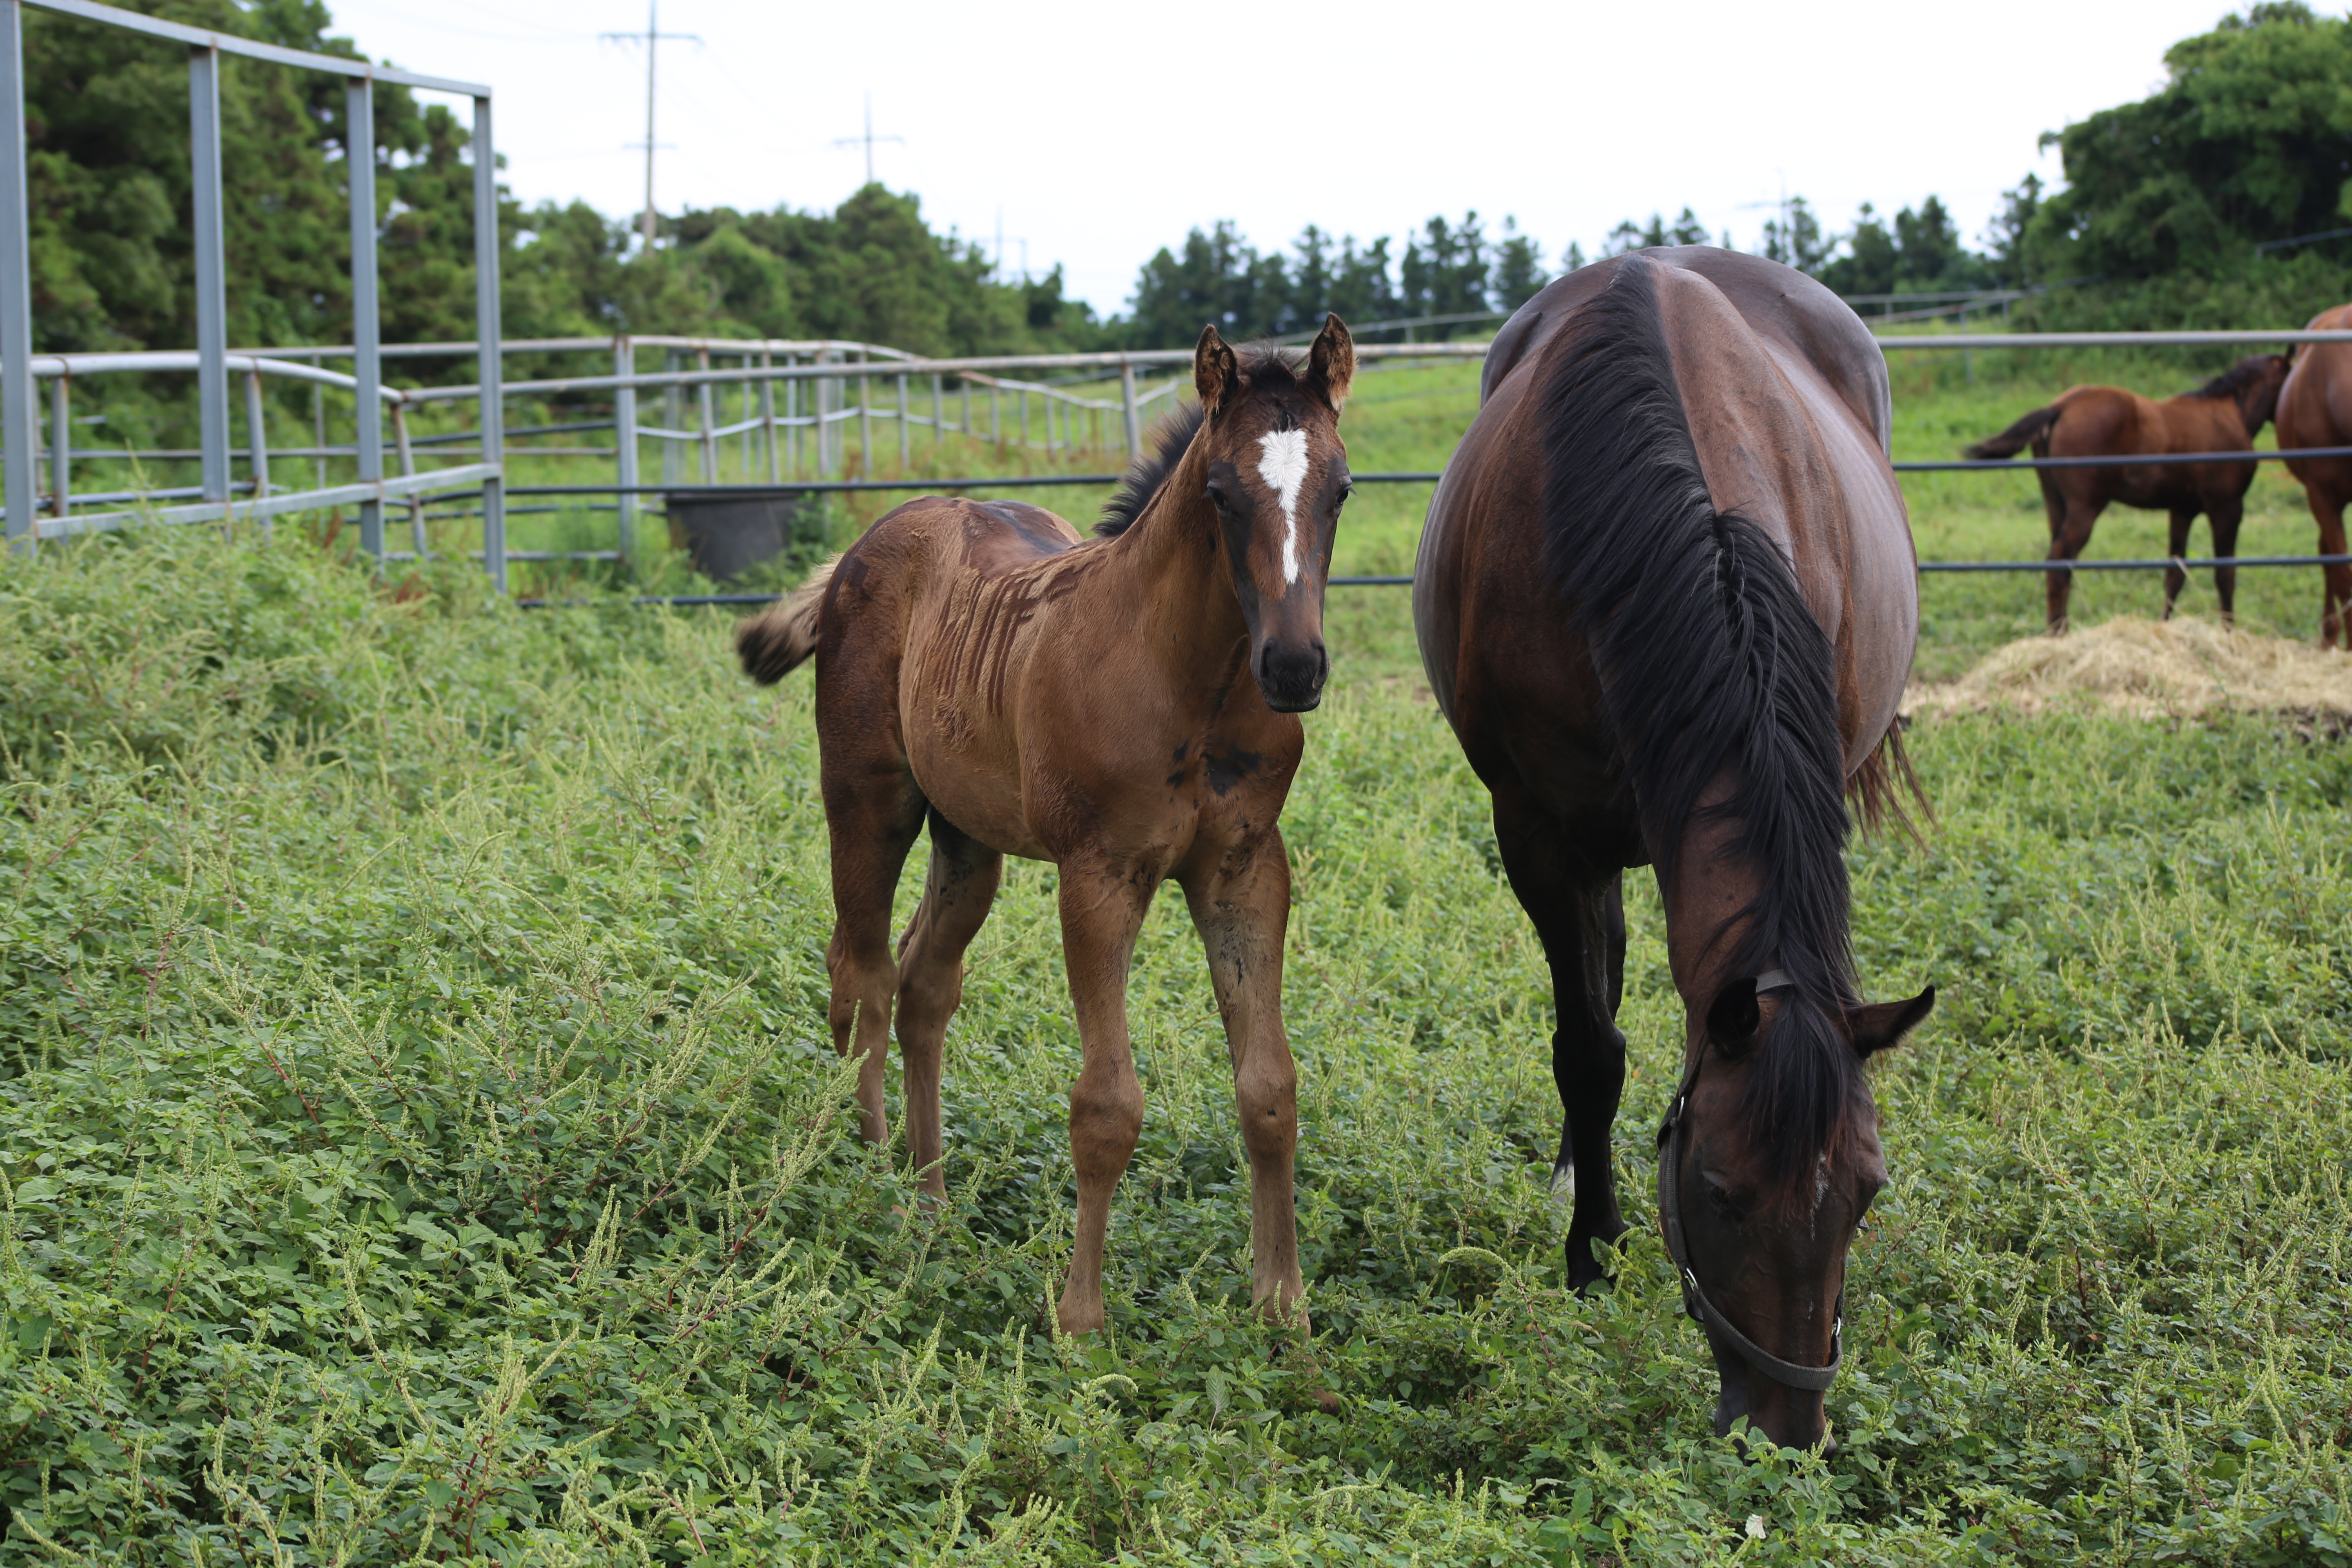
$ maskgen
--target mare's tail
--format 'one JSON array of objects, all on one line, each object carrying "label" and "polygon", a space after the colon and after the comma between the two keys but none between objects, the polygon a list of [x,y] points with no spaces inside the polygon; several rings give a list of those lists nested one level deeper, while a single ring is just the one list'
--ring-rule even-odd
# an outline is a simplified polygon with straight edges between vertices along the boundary
[{"label": "mare's tail", "polygon": [[746,673],[761,685],[773,685],[814,654],[817,643],[819,613],[840,557],[836,555],[824,563],[795,591],[761,614],[744,618],[736,628],[736,647]]},{"label": "mare's tail", "polygon": [[1973,459],[2010,458],[2032,444],[2043,440],[2060,415],[2059,405],[2052,405],[2032,412],[2000,433],[1964,448],[1962,456]]}]

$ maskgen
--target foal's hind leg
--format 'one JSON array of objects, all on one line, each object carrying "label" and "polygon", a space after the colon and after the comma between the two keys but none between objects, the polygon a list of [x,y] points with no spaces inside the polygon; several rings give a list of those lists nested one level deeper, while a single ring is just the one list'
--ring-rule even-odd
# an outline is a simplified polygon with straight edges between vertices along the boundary
[{"label": "foal's hind leg", "polygon": [[863,1138],[872,1145],[887,1142],[884,1088],[893,994],[898,983],[889,940],[890,913],[898,878],[927,808],[892,731],[853,757],[839,757],[829,750],[823,759],[823,791],[831,840],[835,929],[826,954],[833,986],[828,1016],[837,1051],[862,1057],[856,1094]]},{"label": "foal's hind leg", "polygon": [[[2218,500],[2208,509],[2215,558],[2229,561],[2235,558],[2238,536],[2242,520],[2243,504],[2241,499]],[[2214,576],[2215,589],[2221,622],[2226,626],[2234,626],[2234,592],[2237,570],[2233,567],[2216,567]]]},{"label": "foal's hind leg", "polygon": [[[2195,509],[2170,509],[2168,520],[2168,557],[2176,563],[2185,558],[2189,546],[2190,532],[2197,512]],[[2163,619],[2168,620],[2173,617],[2178,596],[2186,581],[2186,573],[2180,566],[2167,566],[2165,574]]]},{"label": "foal's hind leg", "polygon": [[1605,1272],[1591,1252],[1592,1241],[1612,1242],[1627,1230],[1614,1192],[1611,1136],[1624,1082],[1625,1041],[1612,1020],[1622,997],[1625,935],[1620,872],[1601,872],[1573,853],[1558,821],[1507,784],[1494,791],[1496,825],[1504,864],[1516,895],[1536,926],[1552,974],[1556,1009],[1552,1067],[1564,1113],[1560,1149],[1555,1163],[1555,1188],[1565,1179],[1572,1184],[1574,1198],[1566,1251],[1569,1285],[1583,1290]]},{"label": "foal's hind leg", "polygon": [[[2053,518],[2052,543],[2047,559],[2053,561],[2077,559],[2089,542],[2096,521],[2107,504],[2102,500],[2069,506],[2061,520]],[[2046,591],[2047,626],[2052,635],[2062,633],[2067,628],[2074,573],[2066,571],[2048,573]]]},{"label": "foal's hind leg", "polygon": [[933,848],[922,902],[900,942],[897,1025],[904,1077],[904,1113],[909,1151],[925,1192],[944,1195],[940,1094],[944,1034],[962,994],[962,954],[986,918],[1002,877],[1003,856],[961,831],[934,810],[929,817]]},{"label": "foal's hind leg", "polygon": [[1289,898],[1287,858],[1277,832],[1268,831],[1259,842],[1185,882],[1191,910],[1205,949],[1234,1071],[1238,1117],[1252,1171],[1253,1301],[1272,1319],[1286,1320],[1304,1294],[1296,1232],[1294,1178],[1297,1133],[1297,1074],[1281,1016],[1283,952]]}]

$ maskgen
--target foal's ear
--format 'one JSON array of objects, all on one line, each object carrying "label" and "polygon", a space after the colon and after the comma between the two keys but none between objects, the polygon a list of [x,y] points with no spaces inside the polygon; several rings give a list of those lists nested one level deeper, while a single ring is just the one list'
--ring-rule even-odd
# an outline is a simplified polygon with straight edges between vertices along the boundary
[{"label": "foal's ear", "polygon": [[1222,340],[1213,322],[1205,325],[1195,350],[1195,387],[1204,416],[1213,416],[1225,395],[1237,384],[1239,377],[1237,363],[1232,349]]},{"label": "foal's ear", "polygon": [[1352,337],[1344,322],[1334,313],[1327,313],[1326,322],[1313,342],[1308,358],[1308,385],[1319,395],[1335,415],[1340,413],[1349,392],[1355,365]]},{"label": "foal's ear", "polygon": [[1858,1055],[1866,1058],[1876,1052],[1900,1044],[1906,1036],[1930,1014],[1937,997],[1932,984],[1909,1000],[1856,1006],[1847,1009],[1845,1016],[1851,1042]]}]

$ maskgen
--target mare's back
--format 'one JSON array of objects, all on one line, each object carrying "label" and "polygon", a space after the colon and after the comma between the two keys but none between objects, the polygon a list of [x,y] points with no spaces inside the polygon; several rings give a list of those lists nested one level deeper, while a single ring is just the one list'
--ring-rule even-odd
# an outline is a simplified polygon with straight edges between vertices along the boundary
[{"label": "mare's back", "polygon": [[[1816,279],[1776,262],[1740,252],[1696,246],[1658,247],[1638,253],[1659,265],[1687,270],[1715,286],[1750,328],[1780,351],[1784,368],[1803,367],[1828,386],[1886,452],[1891,439],[1891,390],[1883,354],[1853,310]],[[1569,315],[1607,285],[1616,268],[1602,262],[1564,275],[1527,301],[1496,335],[1482,380],[1482,398],[1489,396],[1516,369],[1537,359],[1541,347]]]}]

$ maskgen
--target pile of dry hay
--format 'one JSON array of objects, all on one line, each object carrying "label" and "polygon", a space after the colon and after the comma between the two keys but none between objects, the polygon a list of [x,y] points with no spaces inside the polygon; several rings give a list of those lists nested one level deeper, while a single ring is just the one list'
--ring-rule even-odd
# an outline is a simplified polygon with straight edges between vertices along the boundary
[{"label": "pile of dry hay", "polygon": [[2087,704],[2141,718],[2193,718],[2226,710],[2278,712],[2337,721],[2352,721],[2352,656],[2283,638],[2253,635],[2189,616],[2165,622],[2123,616],[2061,637],[2035,637],[2000,647],[1956,683],[1916,684],[1905,694],[1904,712],[1913,717],[2001,708],[2030,713],[2058,706]]}]

